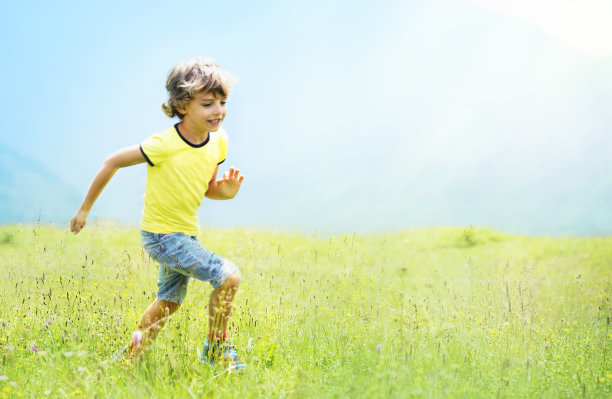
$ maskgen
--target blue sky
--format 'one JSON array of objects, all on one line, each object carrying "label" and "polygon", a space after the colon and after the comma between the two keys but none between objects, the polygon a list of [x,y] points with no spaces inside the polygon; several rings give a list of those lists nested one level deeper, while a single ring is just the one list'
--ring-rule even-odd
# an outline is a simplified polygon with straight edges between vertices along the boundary
[{"label": "blue sky", "polygon": [[[333,231],[382,231],[432,225],[489,226],[508,231],[537,234],[604,234],[612,232],[611,126],[612,86],[612,33],[601,23],[612,10],[601,1],[586,1],[577,12],[571,1],[423,1],[348,2],[237,2],[183,1],[179,8],[166,2],[107,2],[11,3],[0,16],[4,60],[0,68],[3,78],[1,147],[34,161],[43,174],[53,174],[74,192],[74,210],[106,154],[138,142],[173,123],[161,112],[160,105],[165,100],[164,77],[174,62],[196,55],[208,55],[241,79],[230,100],[225,127],[230,137],[229,165],[240,166],[247,178],[239,197],[230,202],[204,202],[201,217],[202,224]],[[94,207],[94,216],[136,223],[141,212],[145,166],[120,170]],[[29,194],[44,199],[50,188],[31,187]],[[56,224],[71,218],[69,212],[51,217]],[[41,200],[37,214],[50,214]]]}]

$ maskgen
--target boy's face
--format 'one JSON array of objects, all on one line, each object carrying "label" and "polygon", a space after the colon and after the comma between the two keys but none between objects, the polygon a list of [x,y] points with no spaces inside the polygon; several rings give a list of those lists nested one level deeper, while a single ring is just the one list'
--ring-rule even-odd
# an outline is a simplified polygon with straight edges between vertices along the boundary
[{"label": "boy's face", "polygon": [[225,117],[227,112],[226,105],[227,98],[218,96],[213,93],[207,92],[202,92],[197,94],[186,106],[178,110],[183,113],[183,121],[188,124],[194,126],[201,132],[213,132],[218,130]]}]

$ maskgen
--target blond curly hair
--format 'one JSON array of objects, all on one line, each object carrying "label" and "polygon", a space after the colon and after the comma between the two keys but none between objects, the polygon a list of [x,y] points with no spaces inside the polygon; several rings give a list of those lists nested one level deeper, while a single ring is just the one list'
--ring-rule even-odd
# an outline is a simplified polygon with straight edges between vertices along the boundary
[{"label": "blond curly hair", "polygon": [[177,116],[182,119],[184,115],[177,109],[184,107],[194,98],[196,94],[201,92],[212,93],[220,97],[225,97],[229,96],[230,90],[236,83],[238,79],[225,71],[212,59],[204,57],[195,57],[179,63],[172,67],[168,73],[166,83],[166,87],[169,97],[167,102],[162,104],[162,110],[169,117]]}]

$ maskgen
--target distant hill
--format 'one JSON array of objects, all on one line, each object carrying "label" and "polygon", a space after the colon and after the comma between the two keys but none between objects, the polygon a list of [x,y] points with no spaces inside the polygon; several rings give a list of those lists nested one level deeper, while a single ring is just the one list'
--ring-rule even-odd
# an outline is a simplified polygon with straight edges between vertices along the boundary
[{"label": "distant hill", "polygon": [[62,224],[67,222],[78,205],[80,200],[74,189],[64,182],[58,177],[49,172],[46,168],[37,162],[22,155],[10,149],[0,145],[0,206],[0,224],[15,223],[30,223],[37,222]]}]

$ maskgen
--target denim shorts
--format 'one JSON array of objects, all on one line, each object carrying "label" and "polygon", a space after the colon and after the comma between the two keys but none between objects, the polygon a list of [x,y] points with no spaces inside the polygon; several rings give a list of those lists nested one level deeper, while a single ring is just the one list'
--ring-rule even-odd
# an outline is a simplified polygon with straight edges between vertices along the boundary
[{"label": "denim shorts", "polygon": [[141,237],[143,246],[152,259],[159,263],[159,270],[157,299],[175,303],[182,304],[187,292],[188,281],[191,277],[202,281],[209,281],[214,288],[218,288],[230,275],[240,272],[235,264],[204,248],[195,236],[189,236],[182,233],[159,234],[141,231]]}]

